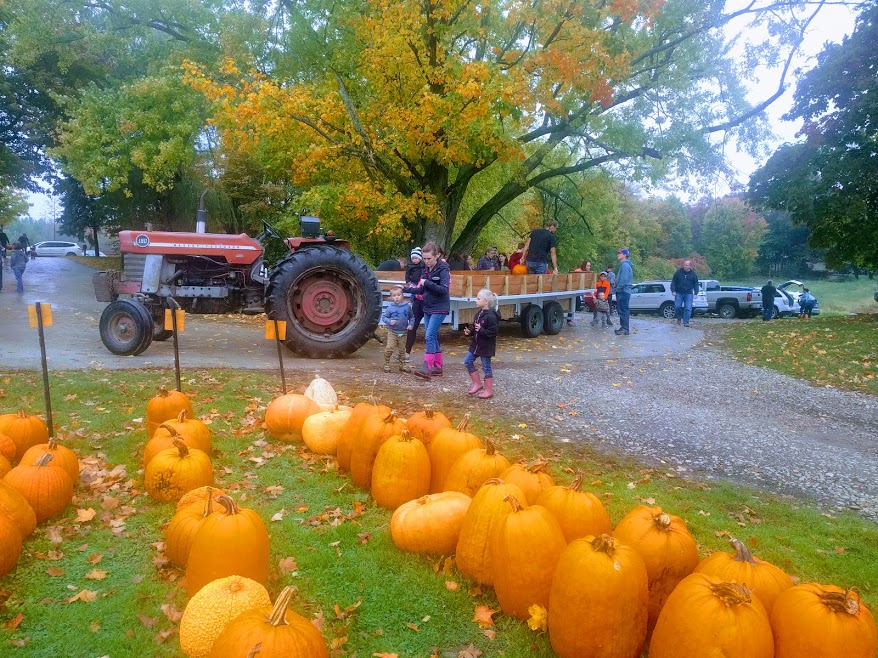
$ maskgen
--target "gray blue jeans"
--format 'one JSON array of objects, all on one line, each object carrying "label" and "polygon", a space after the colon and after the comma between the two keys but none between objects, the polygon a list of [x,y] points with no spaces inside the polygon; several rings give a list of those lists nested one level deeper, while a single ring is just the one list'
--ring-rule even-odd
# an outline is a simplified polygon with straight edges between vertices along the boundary
[{"label": "gray blue jeans", "polygon": [[[492,378],[493,374],[491,364],[491,356],[480,356],[479,358],[481,362],[484,378]],[[469,373],[474,373],[477,369],[475,365],[475,361],[476,357],[473,353],[468,351],[464,360],[464,364]]]}]

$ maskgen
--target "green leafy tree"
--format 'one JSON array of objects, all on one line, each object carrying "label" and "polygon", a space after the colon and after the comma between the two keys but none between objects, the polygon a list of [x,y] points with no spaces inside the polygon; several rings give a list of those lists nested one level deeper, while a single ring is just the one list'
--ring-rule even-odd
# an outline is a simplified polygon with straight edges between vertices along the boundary
[{"label": "green leafy tree", "polygon": [[859,17],[854,32],[841,43],[827,46],[818,57],[816,66],[803,76],[796,90],[794,105],[786,118],[806,120],[801,134],[806,138],[803,143],[785,145],[776,151],[765,165],[750,178],[749,199],[759,206],[788,212],[794,222],[808,226],[811,245],[826,249],[827,264],[837,267],[848,261],[862,268],[878,269],[878,196],[878,92],[878,48],[878,6],[870,3]]},{"label": "green leafy tree", "polygon": [[[319,0],[278,2],[278,25],[289,26],[278,38],[280,52],[298,54],[277,58],[275,68],[258,70],[247,63],[227,66],[219,75],[190,66],[191,82],[212,100],[224,151],[246,153],[257,159],[275,180],[283,176],[306,191],[303,198],[322,212],[365,222],[370,236],[409,234],[416,242],[428,237],[457,252],[471,252],[487,225],[506,215],[504,209],[549,181],[600,168],[634,177],[703,173],[721,166],[721,136],[737,135],[743,143],[758,143],[759,124],[753,120],[784,88],[754,106],[747,103],[741,81],[760,65],[788,62],[814,12],[800,14],[801,4],[756,2],[726,14],[723,1],[671,0],[660,5],[647,2],[466,2],[462,0],[361,0],[342,3]],[[742,31],[768,29],[769,42],[747,52],[743,62],[735,62],[721,28],[735,19]],[[504,169],[501,184],[467,215],[460,214],[478,174],[495,167]]]},{"label": "green leafy tree", "polygon": [[704,247],[704,255],[715,275],[722,278],[746,277],[754,273],[754,267],[761,241],[766,229],[765,220],[739,199],[730,198],[721,200],[708,210],[704,217],[701,240]]}]

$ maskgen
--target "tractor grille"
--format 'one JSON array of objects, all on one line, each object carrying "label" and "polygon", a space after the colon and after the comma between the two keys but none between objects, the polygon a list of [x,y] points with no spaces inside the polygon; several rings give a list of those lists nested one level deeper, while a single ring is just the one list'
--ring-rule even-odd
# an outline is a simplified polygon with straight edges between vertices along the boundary
[{"label": "tractor grille", "polygon": [[123,272],[122,281],[142,281],[146,258],[145,254],[141,255],[123,254]]}]

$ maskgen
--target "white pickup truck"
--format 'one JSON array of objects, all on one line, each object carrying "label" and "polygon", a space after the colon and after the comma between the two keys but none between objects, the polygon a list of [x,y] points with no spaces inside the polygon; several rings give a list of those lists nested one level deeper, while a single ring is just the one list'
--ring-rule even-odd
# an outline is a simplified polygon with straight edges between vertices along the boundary
[{"label": "white pickup truck", "polygon": [[708,306],[707,311],[716,314],[725,319],[732,319],[738,317],[751,317],[761,312],[762,306],[762,295],[760,289],[741,286],[722,286],[718,280],[701,280],[700,283],[706,295]]}]

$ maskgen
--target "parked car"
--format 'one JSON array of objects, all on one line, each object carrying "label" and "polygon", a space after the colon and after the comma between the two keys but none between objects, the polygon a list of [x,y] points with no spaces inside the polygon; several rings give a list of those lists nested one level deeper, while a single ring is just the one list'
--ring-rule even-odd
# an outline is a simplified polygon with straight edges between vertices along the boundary
[{"label": "parked car", "polygon": [[[671,281],[646,281],[633,286],[630,302],[630,310],[632,315],[642,314],[657,314],[670,320],[675,317],[674,296],[670,291]],[[702,314],[707,312],[708,305],[703,289],[695,295],[693,301],[693,314]]]},{"label": "parked car", "polygon": [[[776,304],[775,316],[783,317],[788,315],[793,316],[800,314],[799,298],[803,293],[806,286],[803,282],[795,280],[789,280],[779,285],[777,288],[779,292],[785,299],[780,301],[787,301],[782,312],[780,306]],[[817,300],[812,311],[812,315],[820,315],[819,300]]]},{"label": "parked car", "polygon": [[751,317],[761,312],[762,306],[762,295],[759,289],[741,286],[722,286],[718,280],[701,280],[700,284],[705,292],[708,305],[708,312],[716,313],[725,319],[731,319],[737,317]]},{"label": "parked car", "polygon": [[34,245],[35,250],[37,257],[52,256],[83,256],[82,248],[74,242],[62,241],[42,241]]}]

